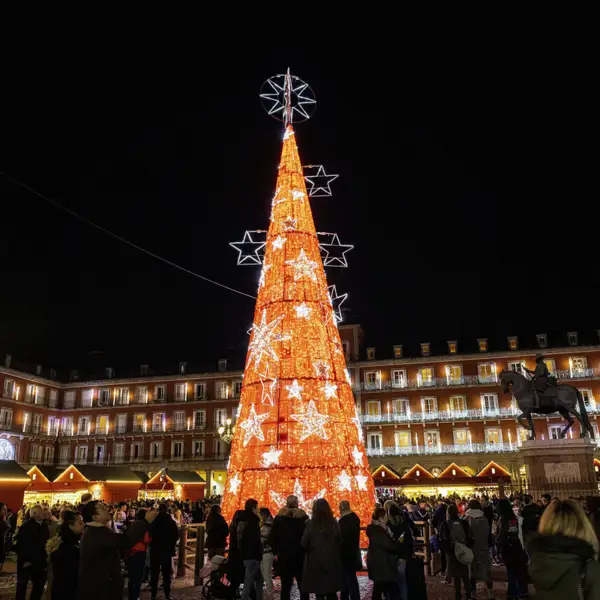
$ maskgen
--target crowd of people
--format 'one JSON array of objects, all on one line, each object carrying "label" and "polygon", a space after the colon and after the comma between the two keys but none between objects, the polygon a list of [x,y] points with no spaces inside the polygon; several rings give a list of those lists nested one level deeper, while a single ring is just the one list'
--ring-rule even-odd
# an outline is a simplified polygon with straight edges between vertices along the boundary
[{"label": "crowd of people", "polygon": [[[361,548],[361,523],[347,500],[339,503],[337,519],[326,499],[316,500],[310,516],[300,508],[296,496],[289,496],[284,507],[275,514],[250,498],[227,524],[217,499],[200,503],[146,500],[108,506],[84,493],[79,505],[30,506],[13,513],[0,501],[0,572],[8,551],[17,553],[16,600],[25,600],[27,588],[31,583],[31,600],[41,600],[45,590],[49,600],[120,600],[123,596],[123,571],[127,572],[129,600],[138,600],[143,581],[147,581],[152,599],[158,598],[160,576],[165,600],[169,600],[179,528],[189,522],[205,523],[207,559],[226,565],[226,587],[230,598],[273,600],[273,576],[281,578],[281,600],[289,600],[293,583],[297,583],[301,600],[308,600],[311,593],[321,600],[360,600],[357,573],[365,568]],[[598,531],[600,524],[600,498],[557,500],[544,495],[538,503],[526,495],[513,498],[422,498],[415,502],[405,498],[380,497],[367,528],[366,570],[373,583],[373,600],[418,600],[427,598],[423,561],[415,555],[424,543],[418,529],[429,523],[431,552],[438,558],[445,583],[454,586],[455,598],[476,598],[478,581],[484,586],[489,598],[493,597],[492,564],[506,567],[509,600],[527,597],[531,581],[539,600],[567,599],[600,600],[600,575]]]}]

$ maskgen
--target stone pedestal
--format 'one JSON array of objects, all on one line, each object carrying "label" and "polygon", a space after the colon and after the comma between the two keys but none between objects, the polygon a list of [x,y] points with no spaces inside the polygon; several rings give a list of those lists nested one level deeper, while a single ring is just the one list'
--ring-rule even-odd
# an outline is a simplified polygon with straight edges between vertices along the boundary
[{"label": "stone pedestal", "polygon": [[529,491],[536,499],[545,493],[562,498],[598,495],[598,486],[593,464],[595,444],[588,438],[580,438],[572,439],[566,438],[558,440],[531,440],[522,443],[521,452],[526,467]]}]

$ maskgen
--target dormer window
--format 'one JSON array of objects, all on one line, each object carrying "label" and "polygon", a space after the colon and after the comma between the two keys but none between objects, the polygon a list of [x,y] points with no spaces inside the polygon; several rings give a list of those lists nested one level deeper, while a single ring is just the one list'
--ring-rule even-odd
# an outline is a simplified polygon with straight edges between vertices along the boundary
[{"label": "dormer window", "polygon": [[367,360],[374,360],[375,358],[375,347],[371,347],[367,348]]},{"label": "dormer window", "polygon": [[479,349],[480,352],[487,352],[488,350],[488,342],[487,338],[481,338],[476,341],[478,341]]},{"label": "dormer window", "polygon": [[568,344],[572,346],[574,346],[578,345],[578,333],[576,332],[568,332],[567,334]]},{"label": "dormer window", "polygon": [[508,339],[508,346],[509,350],[518,350],[518,337],[516,336],[509,336]]},{"label": "dormer window", "polygon": [[538,334],[536,335],[538,347],[541,348],[547,348],[548,343],[547,340],[547,334]]},{"label": "dormer window", "polygon": [[448,341],[448,350],[449,354],[456,354],[457,352],[457,342],[455,341]]},{"label": "dormer window", "polygon": [[420,344],[421,348],[421,355],[424,356],[429,356],[430,354],[430,343],[428,342],[424,343],[422,343]]},{"label": "dormer window", "polygon": [[402,358],[403,352],[403,346],[401,345],[394,345],[393,348],[393,352],[394,358]]}]

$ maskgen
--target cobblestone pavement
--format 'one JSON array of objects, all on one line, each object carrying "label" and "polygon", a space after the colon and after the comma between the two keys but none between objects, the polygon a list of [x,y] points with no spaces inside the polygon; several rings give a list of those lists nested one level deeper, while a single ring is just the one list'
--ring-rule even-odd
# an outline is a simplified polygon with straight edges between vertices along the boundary
[{"label": "cobblestone pavement", "polygon": [[[173,600],[200,598],[200,588],[193,586],[193,576],[174,580],[172,595]],[[428,577],[428,600],[435,600],[439,599],[454,600],[454,591],[453,586],[444,584],[440,577]],[[15,600],[16,577],[13,573],[0,576],[0,600]],[[366,576],[360,576],[359,581],[362,600],[371,600],[372,584]],[[506,596],[506,583],[502,581],[494,581],[494,597],[498,600],[503,600]],[[280,584],[277,578],[274,583],[274,600],[279,600],[280,594]],[[478,597],[482,600],[487,599],[487,593],[484,587],[478,587]],[[139,600],[150,600],[150,590],[143,590]],[[299,594],[295,585],[292,591],[292,600],[299,600]],[[499,569],[494,575],[500,576],[504,573]],[[165,596],[159,591],[158,599],[162,600]]]}]

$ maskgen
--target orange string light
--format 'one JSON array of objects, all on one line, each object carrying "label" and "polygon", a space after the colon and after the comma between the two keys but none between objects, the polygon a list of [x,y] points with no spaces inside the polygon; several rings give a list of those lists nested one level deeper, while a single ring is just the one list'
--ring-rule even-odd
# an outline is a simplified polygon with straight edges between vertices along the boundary
[{"label": "orange string light", "polygon": [[374,490],[339,335],[327,289],[327,283],[293,128],[288,126],[285,134],[264,259],[245,369],[238,421],[232,445],[223,502],[223,514],[229,521],[237,509],[243,509],[246,498],[253,498],[276,513],[289,494],[299,495],[302,506],[310,511],[313,499],[325,497],[336,514],[340,500],[348,500],[364,526],[370,521],[374,500]]}]

